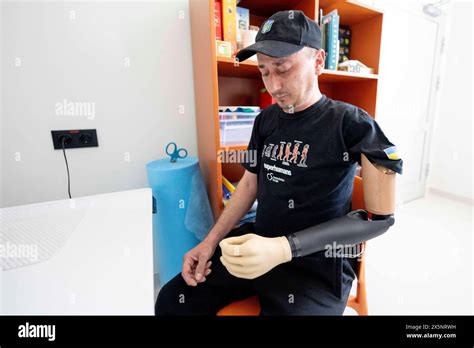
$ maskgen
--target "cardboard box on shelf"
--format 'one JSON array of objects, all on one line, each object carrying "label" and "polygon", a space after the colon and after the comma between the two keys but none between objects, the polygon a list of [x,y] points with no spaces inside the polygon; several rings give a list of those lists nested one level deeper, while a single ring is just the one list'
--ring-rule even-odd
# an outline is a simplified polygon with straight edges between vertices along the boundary
[{"label": "cardboard box on shelf", "polygon": [[373,68],[370,68],[361,62],[357,60],[348,60],[338,64],[338,70],[340,71],[344,71],[356,73],[373,74],[374,70]]},{"label": "cardboard box on shelf", "polygon": [[231,43],[226,41],[216,40],[216,55],[219,57],[231,58],[232,56],[232,52]]}]

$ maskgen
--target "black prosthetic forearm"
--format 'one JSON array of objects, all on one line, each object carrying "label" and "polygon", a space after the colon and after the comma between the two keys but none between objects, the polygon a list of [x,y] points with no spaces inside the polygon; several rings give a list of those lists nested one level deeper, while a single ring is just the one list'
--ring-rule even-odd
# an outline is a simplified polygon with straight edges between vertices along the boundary
[{"label": "black prosthetic forearm", "polygon": [[373,220],[368,220],[368,213],[364,210],[356,210],[350,212],[346,215],[291,234],[287,236],[292,252],[292,257],[300,257],[320,251],[325,250],[328,245],[332,245],[334,242],[340,245],[351,245],[360,243],[376,237],[387,231],[395,222],[393,215],[378,215],[373,217]]}]

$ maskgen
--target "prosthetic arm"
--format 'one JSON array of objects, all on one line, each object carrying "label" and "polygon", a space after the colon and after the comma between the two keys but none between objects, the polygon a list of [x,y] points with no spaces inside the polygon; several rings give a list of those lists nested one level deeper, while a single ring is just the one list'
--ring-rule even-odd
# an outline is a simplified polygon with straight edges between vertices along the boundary
[{"label": "prosthetic arm", "polygon": [[367,211],[363,210],[352,211],[346,215],[289,235],[287,237],[291,247],[292,257],[301,257],[319,251],[324,250],[326,246],[334,242],[341,245],[358,244],[378,236],[386,232],[394,223],[394,219],[393,215],[394,211],[395,199],[394,195],[395,189],[395,173],[385,168],[374,165],[362,154],[362,169],[364,177],[363,183],[364,199]]},{"label": "prosthetic arm", "polygon": [[349,245],[361,243],[385,233],[394,224],[395,190],[395,172],[381,166],[372,164],[362,153],[361,160],[363,175],[363,187],[366,210],[360,210],[352,211],[346,215],[289,235],[284,237],[268,238],[252,234],[247,234],[242,236],[223,239],[219,244],[222,250],[221,261],[230,273],[241,278],[252,279],[264,274],[279,264],[290,261],[293,257],[299,257],[323,250],[334,242],[339,245]]}]

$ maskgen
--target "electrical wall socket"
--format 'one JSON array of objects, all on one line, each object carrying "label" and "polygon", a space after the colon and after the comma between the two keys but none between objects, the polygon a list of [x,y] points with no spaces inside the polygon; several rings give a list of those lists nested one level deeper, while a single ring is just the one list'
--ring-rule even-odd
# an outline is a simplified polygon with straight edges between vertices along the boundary
[{"label": "electrical wall socket", "polygon": [[53,130],[51,131],[54,149],[59,150],[63,149],[62,142],[64,138],[64,148],[67,149],[75,148],[94,147],[98,147],[98,140],[96,132],[96,129],[82,129],[80,130]]}]

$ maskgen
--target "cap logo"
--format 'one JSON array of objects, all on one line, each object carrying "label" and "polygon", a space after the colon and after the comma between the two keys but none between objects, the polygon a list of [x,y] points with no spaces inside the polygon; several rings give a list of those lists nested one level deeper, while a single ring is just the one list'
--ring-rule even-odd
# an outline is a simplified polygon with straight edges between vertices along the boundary
[{"label": "cap logo", "polygon": [[264,34],[270,31],[273,23],[275,21],[273,20],[267,20],[264,24],[262,28],[261,33]]}]

